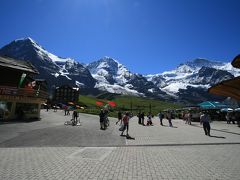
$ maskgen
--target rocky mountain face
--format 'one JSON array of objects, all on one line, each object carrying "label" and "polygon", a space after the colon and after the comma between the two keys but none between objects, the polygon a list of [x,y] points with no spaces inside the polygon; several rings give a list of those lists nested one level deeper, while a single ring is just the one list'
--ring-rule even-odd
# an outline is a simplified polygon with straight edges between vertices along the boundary
[{"label": "rocky mountain face", "polygon": [[72,59],[68,58],[62,58],[54,55],[45,50],[43,47],[30,38],[21,38],[23,39],[18,39],[5,46],[0,49],[0,55],[8,56],[16,59],[30,61],[38,70],[40,74],[36,77],[39,78],[46,79],[48,83],[50,89],[55,86],[59,86],[64,84],[68,84],[73,86],[77,85],[78,86],[94,88],[96,81],[92,76],[88,69],[86,68],[78,62]]},{"label": "rocky mountain face", "polygon": [[158,88],[150,81],[148,81],[145,77],[140,74],[133,73],[128,70],[125,66],[121,64],[116,60],[113,59],[109,57],[105,57],[97,61],[91,63],[86,66],[88,68],[92,75],[97,81],[96,85],[95,87],[103,91],[107,91],[113,93],[114,93],[143,96],[149,96],[161,98],[170,98],[166,93],[162,91]]},{"label": "rocky mountain face", "polygon": [[36,42],[30,38],[22,38],[14,41],[0,49],[0,55],[8,56],[17,59],[30,61],[38,70],[40,73],[37,78],[42,78],[47,80],[49,88],[50,89],[54,87],[67,84],[80,87],[82,91],[89,93],[93,92],[98,93],[104,91],[112,93],[122,94],[151,97],[187,103],[196,103],[205,100],[218,100],[222,97],[217,97],[207,93],[207,88],[224,80],[240,75],[240,71],[232,67],[230,63],[217,62],[199,58],[179,65],[176,69],[153,75],[143,75],[131,72],[123,65],[113,58],[107,57],[102,58],[89,64],[84,65],[77,61],[70,58],[62,58],[50,53]]},{"label": "rocky mountain face", "polygon": [[211,61],[204,59],[196,59],[179,65],[176,69],[169,71],[164,72],[160,74],[152,75],[147,75],[146,78],[168,94],[175,97],[176,101],[185,102],[190,102],[194,103],[206,100],[218,100],[223,97],[218,97],[207,93],[207,89],[211,86],[225,80],[233,78],[235,76],[240,76],[240,71],[237,69],[232,67],[230,63],[226,63]]}]

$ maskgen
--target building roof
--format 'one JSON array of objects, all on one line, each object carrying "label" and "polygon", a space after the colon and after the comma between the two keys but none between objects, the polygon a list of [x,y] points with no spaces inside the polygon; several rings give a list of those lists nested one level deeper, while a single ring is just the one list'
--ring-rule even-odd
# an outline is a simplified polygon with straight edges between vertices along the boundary
[{"label": "building roof", "polygon": [[[236,77],[229,80],[222,81],[222,82],[215,85],[208,89],[208,92],[213,94],[222,96],[231,97],[235,99],[240,101],[240,76],[238,77]],[[238,68],[240,68],[240,54],[233,59],[232,63],[231,63],[233,67]]]},{"label": "building roof", "polygon": [[238,68],[240,68],[240,55],[236,56],[233,60],[232,63],[231,63],[233,67]]},{"label": "building roof", "polygon": [[229,97],[235,98],[236,99],[240,101],[240,77],[237,77],[232,79],[224,81],[223,81],[220,83],[215,85],[208,89],[208,92],[213,94],[218,95]]},{"label": "building roof", "polygon": [[0,56],[0,67],[5,67],[18,70],[26,72],[29,72],[35,74],[39,74],[39,73],[35,67],[29,62],[20,60],[18,60],[4,56]]}]

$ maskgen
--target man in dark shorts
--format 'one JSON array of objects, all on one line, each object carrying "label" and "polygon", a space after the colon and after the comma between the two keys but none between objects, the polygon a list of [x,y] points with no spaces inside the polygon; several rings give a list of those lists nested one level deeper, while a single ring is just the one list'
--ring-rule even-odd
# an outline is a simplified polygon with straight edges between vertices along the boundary
[{"label": "man in dark shorts", "polygon": [[124,125],[121,135],[122,137],[125,130],[126,130],[126,137],[130,136],[129,135],[128,133],[129,127],[129,117],[130,119],[129,114],[130,116],[129,112],[126,112],[126,113],[123,118],[122,120],[123,122],[123,127]]},{"label": "man in dark shorts", "polygon": [[105,114],[103,110],[102,108],[99,114],[100,122],[100,128],[101,130],[105,130],[104,124]]},{"label": "man in dark shorts", "polygon": [[200,117],[200,124],[203,124],[203,127],[205,134],[206,135],[210,136],[210,128],[211,130],[210,123],[210,118],[206,111],[203,111],[201,116]]}]

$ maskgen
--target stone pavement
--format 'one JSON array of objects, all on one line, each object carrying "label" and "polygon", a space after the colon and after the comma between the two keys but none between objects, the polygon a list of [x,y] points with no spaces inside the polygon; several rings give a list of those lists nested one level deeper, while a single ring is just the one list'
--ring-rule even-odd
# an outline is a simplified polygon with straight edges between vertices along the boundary
[{"label": "stone pavement", "polygon": [[[0,179],[32,180],[33,179],[74,179],[117,179],[121,180],[126,179],[190,179],[220,179],[225,180],[240,179],[240,132],[239,128],[232,124],[228,125],[223,122],[215,122],[211,123],[213,130],[211,134],[215,137],[205,136],[202,128],[196,122],[191,126],[185,124],[180,120],[173,120],[173,123],[176,128],[164,127],[158,125],[158,119],[154,119],[154,126],[147,127],[138,125],[136,118],[131,119],[130,126],[130,135],[135,137],[135,140],[127,140],[123,137],[119,136],[120,132],[118,130],[119,126],[114,124],[115,119],[111,119],[111,127],[106,131],[99,130],[99,126],[98,117],[92,115],[80,114],[82,126],[76,127],[62,125],[69,117],[62,116],[63,112],[46,112],[42,111],[42,120],[30,123],[4,124],[0,125],[0,169]],[[80,138],[79,143],[74,143],[66,142],[65,136],[70,137],[68,141],[76,141]],[[95,138],[99,139],[104,138],[101,144],[93,140]],[[81,139],[80,136],[90,140],[90,142]],[[85,135],[79,131],[82,131],[88,135]],[[166,119],[163,123],[167,124]]]},{"label": "stone pavement", "polygon": [[131,119],[130,128],[130,135],[136,138],[135,141],[129,140],[127,142],[128,145],[169,145],[206,144],[236,143],[240,143],[240,128],[233,124],[226,124],[226,122],[220,122],[215,121],[211,123],[211,137],[206,136],[202,127],[198,122],[192,122],[192,125],[188,125],[182,120],[176,119],[172,119],[173,127],[168,127],[168,122],[165,118],[163,121],[164,126],[160,126],[159,120],[157,117],[153,119],[154,126],[142,126],[137,124],[137,118],[135,117]]}]

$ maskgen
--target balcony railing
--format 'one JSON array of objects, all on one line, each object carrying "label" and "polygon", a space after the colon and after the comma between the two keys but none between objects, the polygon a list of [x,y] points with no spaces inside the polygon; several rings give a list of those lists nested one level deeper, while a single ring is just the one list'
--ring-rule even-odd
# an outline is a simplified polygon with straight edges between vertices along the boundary
[{"label": "balcony railing", "polygon": [[0,95],[17,96],[30,97],[34,98],[38,98],[47,99],[48,97],[48,93],[44,91],[40,90],[36,90],[31,88],[20,88],[8,86],[0,86]]}]

